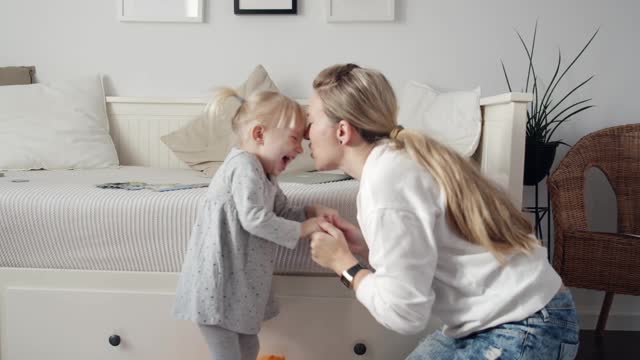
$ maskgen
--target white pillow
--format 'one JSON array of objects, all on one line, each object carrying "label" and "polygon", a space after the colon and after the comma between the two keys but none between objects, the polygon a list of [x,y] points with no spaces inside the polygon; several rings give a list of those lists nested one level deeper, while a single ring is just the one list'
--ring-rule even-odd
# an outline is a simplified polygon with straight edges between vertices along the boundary
[{"label": "white pillow", "polygon": [[469,157],[474,153],[479,143],[481,132],[480,87],[467,91],[439,92],[427,85],[411,81],[405,87],[399,110],[399,124],[407,128],[418,130],[447,145],[462,155]]},{"label": "white pillow", "polygon": [[109,127],[105,104],[105,98],[101,76],[96,75],[66,81],[10,86],[0,86],[0,169],[26,170],[31,169],[75,169],[100,168],[118,165],[117,153],[109,132]]}]

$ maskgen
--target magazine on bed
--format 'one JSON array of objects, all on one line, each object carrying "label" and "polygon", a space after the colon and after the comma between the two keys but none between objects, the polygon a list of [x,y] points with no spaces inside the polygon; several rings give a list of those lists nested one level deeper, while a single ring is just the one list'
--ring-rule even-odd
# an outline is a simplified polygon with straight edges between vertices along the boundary
[{"label": "magazine on bed", "polygon": [[160,192],[190,189],[206,187],[210,184],[208,183],[185,184],[175,183],[151,184],[140,182],[116,182],[112,183],[97,184],[96,187],[104,189],[113,189],[136,190],[148,189],[154,191]]},{"label": "magazine on bed", "polygon": [[319,184],[340,181],[352,179],[352,177],[340,171],[312,171],[308,172],[303,172],[288,174],[284,174],[278,177],[278,181],[282,183],[289,183],[312,184]]}]

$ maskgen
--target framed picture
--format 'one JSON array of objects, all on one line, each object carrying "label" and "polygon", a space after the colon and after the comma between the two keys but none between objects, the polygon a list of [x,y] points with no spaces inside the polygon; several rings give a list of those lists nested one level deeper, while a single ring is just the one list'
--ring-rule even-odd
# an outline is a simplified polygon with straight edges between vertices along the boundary
[{"label": "framed picture", "polygon": [[117,0],[118,4],[118,17],[120,21],[127,22],[184,22],[203,23],[203,0],[165,0],[161,1],[153,0]]},{"label": "framed picture", "polygon": [[297,0],[234,0],[234,14],[238,15],[251,14],[297,14]]},{"label": "framed picture", "polygon": [[326,0],[327,22],[372,22],[395,21],[395,0]]}]

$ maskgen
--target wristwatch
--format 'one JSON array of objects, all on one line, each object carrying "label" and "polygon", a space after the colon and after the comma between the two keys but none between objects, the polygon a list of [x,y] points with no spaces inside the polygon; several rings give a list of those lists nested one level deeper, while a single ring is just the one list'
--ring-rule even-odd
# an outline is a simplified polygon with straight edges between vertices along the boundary
[{"label": "wristwatch", "polygon": [[358,272],[366,268],[359,263],[358,263],[353,266],[343,271],[340,278],[341,281],[346,287],[351,289],[353,285],[353,280]]}]

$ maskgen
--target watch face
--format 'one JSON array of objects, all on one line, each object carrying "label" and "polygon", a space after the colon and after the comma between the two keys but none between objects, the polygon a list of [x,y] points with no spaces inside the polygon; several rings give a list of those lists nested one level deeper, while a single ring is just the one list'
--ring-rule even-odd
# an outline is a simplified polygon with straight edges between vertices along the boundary
[{"label": "watch face", "polygon": [[348,288],[352,288],[352,283],[355,276],[359,271],[364,269],[365,268],[359,263],[344,271],[341,277],[340,278],[341,282]]},{"label": "watch face", "polygon": [[351,283],[346,277],[342,276],[340,278],[341,281],[347,288],[351,288]]}]

